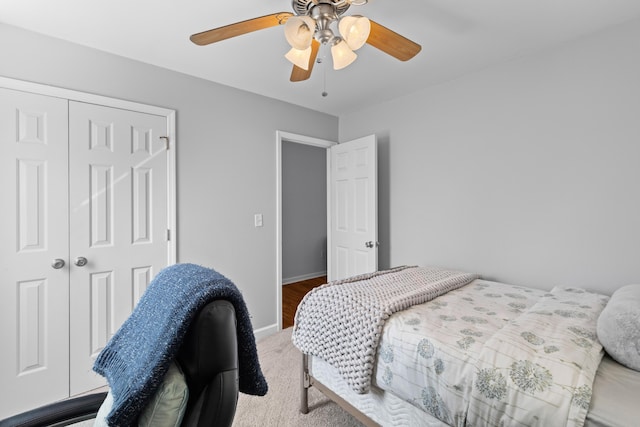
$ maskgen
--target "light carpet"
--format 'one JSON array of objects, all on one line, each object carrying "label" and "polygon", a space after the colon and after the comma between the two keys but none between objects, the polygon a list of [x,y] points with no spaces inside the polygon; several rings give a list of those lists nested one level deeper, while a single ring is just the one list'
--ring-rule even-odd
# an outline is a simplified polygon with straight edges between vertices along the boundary
[{"label": "light carpet", "polygon": [[291,336],[292,328],[288,328],[261,340],[257,342],[258,355],[263,373],[267,379],[269,390],[265,397],[259,397],[240,394],[233,426],[238,427],[273,426],[345,427],[361,427],[362,424],[316,389],[309,389],[309,414],[300,414],[301,353],[291,344]]}]

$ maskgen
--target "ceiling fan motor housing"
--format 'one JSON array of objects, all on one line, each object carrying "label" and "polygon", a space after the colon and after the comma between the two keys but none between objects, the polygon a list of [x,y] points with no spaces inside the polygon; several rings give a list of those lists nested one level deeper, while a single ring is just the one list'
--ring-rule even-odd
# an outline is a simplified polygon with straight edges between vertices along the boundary
[{"label": "ceiling fan motor housing", "polygon": [[310,10],[315,6],[326,5],[330,6],[336,15],[338,17],[345,13],[349,8],[352,2],[348,0],[292,0],[292,7],[294,11],[297,15],[310,15]]},{"label": "ceiling fan motor housing", "polygon": [[338,21],[341,15],[345,13],[349,8],[351,4],[351,0],[292,0],[292,6],[296,14],[302,16],[310,16],[316,23],[314,38],[324,45],[330,42],[335,43],[339,41],[335,36],[334,32],[330,27],[333,23]]}]

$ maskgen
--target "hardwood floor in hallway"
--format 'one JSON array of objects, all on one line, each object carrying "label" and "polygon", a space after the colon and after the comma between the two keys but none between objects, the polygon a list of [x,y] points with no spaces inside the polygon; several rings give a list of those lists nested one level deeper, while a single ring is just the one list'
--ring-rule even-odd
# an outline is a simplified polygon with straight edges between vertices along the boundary
[{"label": "hardwood floor in hallway", "polygon": [[327,276],[321,276],[319,277],[310,279],[285,285],[283,285],[282,292],[282,325],[283,329],[293,326],[294,322],[294,318],[297,307],[303,298],[310,290],[327,282]]}]

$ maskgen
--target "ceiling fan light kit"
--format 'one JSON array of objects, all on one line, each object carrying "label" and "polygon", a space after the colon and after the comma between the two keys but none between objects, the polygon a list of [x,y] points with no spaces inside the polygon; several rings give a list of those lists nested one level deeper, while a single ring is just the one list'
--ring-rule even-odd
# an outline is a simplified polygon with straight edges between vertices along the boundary
[{"label": "ceiling fan light kit", "polygon": [[285,53],[285,58],[287,59],[296,66],[305,70],[309,70],[309,62],[311,55],[312,49],[310,44],[309,47],[303,50],[296,49],[292,47],[286,55]]},{"label": "ceiling fan light kit", "polygon": [[315,21],[310,16],[294,16],[287,20],[284,26],[284,31],[286,39],[292,48],[299,50],[304,50],[311,46],[311,41],[314,36],[316,25]]},{"label": "ceiling fan light kit", "polygon": [[334,70],[339,70],[346,67],[355,61],[357,55],[348,45],[344,40],[336,36],[333,40],[331,48],[331,53],[333,61],[333,66]]},{"label": "ceiling fan light kit", "polygon": [[368,18],[358,15],[354,15],[350,16],[345,16],[340,19],[338,27],[342,37],[350,48],[355,51],[362,47],[366,42],[370,34],[371,28],[371,24]]},{"label": "ceiling fan light kit", "polygon": [[[353,63],[358,56],[353,52],[366,44],[371,28],[369,19],[359,15],[339,17],[336,11],[336,7],[329,3],[319,3],[313,5],[309,11],[310,16],[298,16],[290,18],[285,25],[285,37],[293,49],[303,50],[310,45],[312,37],[324,44],[330,44],[334,70],[339,70]],[[284,56],[295,65],[300,66],[296,60],[303,57],[302,53],[293,53],[291,51]],[[330,26],[338,21],[338,31],[341,36],[336,36]],[[310,57],[306,56],[307,63]]]},{"label": "ceiling fan light kit", "polygon": [[[295,13],[283,12],[252,19],[195,34],[190,38],[195,44],[206,45],[243,34],[283,24],[285,37],[291,48],[284,56],[294,64],[290,80],[294,82],[309,79],[321,44],[330,46],[334,69],[339,70],[353,63],[357,57],[354,51],[368,44],[402,61],[413,58],[421,49],[420,45],[361,15],[342,16],[352,5],[357,6],[366,4],[368,0],[292,0],[292,6]],[[337,27],[337,35],[333,27]]]}]

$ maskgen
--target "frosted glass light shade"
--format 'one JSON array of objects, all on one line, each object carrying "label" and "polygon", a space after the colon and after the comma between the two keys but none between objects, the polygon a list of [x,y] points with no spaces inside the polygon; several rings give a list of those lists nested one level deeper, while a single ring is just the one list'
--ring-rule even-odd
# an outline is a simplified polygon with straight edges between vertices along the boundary
[{"label": "frosted glass light shade", "polygon": [[344,68],[354,62],[357,56],[349,47],[343,40],[341,40],[335,44],[331,47],[331,51],[333,62],[333,66],[334,70],[338,70]]},{"label": "frosted glass light shade", "polygon": [[316,25],[314,20],[308,16],[295,16],[290,18],[289,18],[285,24],[284,32],[287,40],[291,47],[300,50],[304,50],[310,46],[315,30]]},{"label": "frosted glass light shade", "polygon": [[365,44],[369,36],[371,28],[370,20],[365,17],[357,15],[345,16],[340,19],[338,27],[340,34],[349,47],[353,50],[357,50]]},{"label": "frosted glass light shade", "polygon": [[285,56],[290,62],[299,67],[305,70],[309,70],[309,61],[312,51],[311,45],[307,49],[301,50],[293,48],[288,52]]}]

